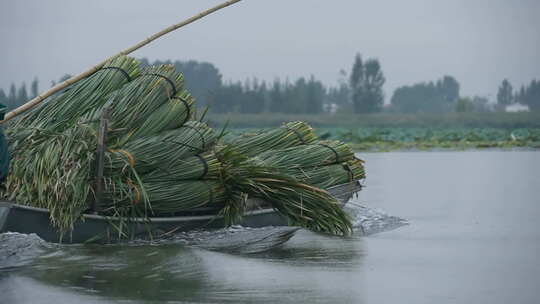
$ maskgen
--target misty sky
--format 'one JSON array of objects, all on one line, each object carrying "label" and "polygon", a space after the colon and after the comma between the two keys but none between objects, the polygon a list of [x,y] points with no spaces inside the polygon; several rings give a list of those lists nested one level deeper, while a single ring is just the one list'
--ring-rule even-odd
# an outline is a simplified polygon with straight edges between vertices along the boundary
[{"label": "misty sky", "polygon": [[[192,59],[212,62],[220,69],[224,80],[242,80],[253,77],[270,81],[277,77],[295,79],[300,76],[313,75],[329,86],[338,83],[340,69],[350,70],[355,53],[359,52],[365,57],[375,57],[380,60],[386,79],[385,90],[387,102],[396,87],[422,81],[434,80],[445,74],[453,75],[461,84],[463,95],[481,95],[495,98],[497,88],[503,78],[508,78],[516,87],[535,78],[540,79],[540,0],[488,0],[478,1],[454,0],[440,1],[428,0],[388,1],[346,0],[325,1],[313,0],[245,0],[177,31],[134,53],[134,57],[146,57],[150,59]],[[10,83],[30,82],[35,75],[40,79],[40,89],[48,88],[51,81],[67,73],[76,74],[109,56],[168,26],[220,2],[203,0],[169,0],[165,1],[105,0],[80,1],[70,0],[0,0],[0,40],[2,44],[0,60],[0,88],[7,89]]]}]

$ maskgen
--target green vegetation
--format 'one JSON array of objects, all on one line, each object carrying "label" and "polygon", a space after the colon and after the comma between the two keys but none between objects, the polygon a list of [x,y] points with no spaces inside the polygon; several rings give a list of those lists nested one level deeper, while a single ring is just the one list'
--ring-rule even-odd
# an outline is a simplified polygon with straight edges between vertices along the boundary
[{"label": "green vegetation", "polygon": [[[350,144],[355,151],[377,151],[406,150],[453,149],[511,148],[518,147],[540,149],[540,128],[517,128],[513,129],[493,128],[442,128],[408,127],[358,127],[354,128],[340,127],[320,127],[315,129],[316,133],[323,138],[342,141]],[[254,129],[238,128],[230,130],[229,138],[233,138],[241,133],[254,132]]]},{"label": "green vegetation", "polygon": [[540,129],[504,129],[482,128],[454,128],[442,129],[420,128],[361,128],[352,130],[350,129],[325,129],[323,128],[317,131],[331,138],[338,139],[352,144],[353,148],[357,151],[381,151],[414,149],[425,150],[442,148],[445,149],[470,149],[493,148],[504,148],[523,147],[540,149]]},{"label": "green vegetation", "polygon": [[459,97],[459,84],[452,76],[445,76],[436,82],[420,83],[409,86],[403,86],[396,89],[391,99],[391,109],[393,112],[406,113],[439,113],[452,112],[456,101]]},{"label": "green vegetation", "polygon": [[351,93],[351,100],[353,107],[355,113],[373,113],[381,111],[384,103],[383,85],[385,82],[385,78],[381,69],[380,62],[376,59],[369,59],[363,62],[360,54],[357,54],[354,61],[349,81],[349,85]]},{"label": "green vegetation", "polygon": [[522,85],[519,90],[513,91],[513,87],[507,79],[504,79],[501,84],[498,90],[497,95],[497,106],[502,107],[517,103],[528,106],[531,111],[540,111],[540,81],[534,79],[526,86]]},{"label": "green vegetation", "polygon": [[353,114],[339,114],[331,115],[327,114],[315,115],[300,114],[296,115],[262,113],[264,114],[218,114],[212,113],[207,116],[210,124],[216,127],[226,125],[235,128],[263,128],[276,127],[287,121],[304,121],[315,127],[339,127],[352,129],[362,127],[385,127],[408,128],[413,127],[436,128],[501,128],[505,129],[520,128],[540,128],[540,112],[531,112],[509,113],[499,112],[501,113],[473,113],[409,114],[383,113],[359,115]]}]

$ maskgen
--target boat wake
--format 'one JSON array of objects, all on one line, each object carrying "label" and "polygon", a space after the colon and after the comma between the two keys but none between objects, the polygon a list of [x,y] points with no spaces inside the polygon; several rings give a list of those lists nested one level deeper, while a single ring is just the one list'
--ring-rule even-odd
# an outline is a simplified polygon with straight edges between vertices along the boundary
[{"label": "boat wake", "polygon": [[16,268],[28,265],[32,263],[34,259],[56,245],[51,243],[47,243],[35,234],[26,234],[7,232],[0,234],[0,271],[8,271],[12,268]]},{"label": "boat wake", "polygon": [[[238,226],[216,230],[208,231],[203,230],[177,233],[168,236],[159,240],[137,240],[112,246],[160,246],[179,245],[215,251],[237,254],[247,254],[264,252],[282,245],[295,235],[300,227],[273,227],[253,228]],[[35,234],[24,234],[8,232],[0,234],[0,270],[5,271],[15,268],[30,265],[36,257],[42,256],[61,248],[75,245],[60,245],[45,242]],[[409,223],[404,219],[386,214],[385,212],[358,205],[350,205],[345,209],[353,218],[354,233],[365,236],[396,229]]]},{"label": "boat wake", "polygon": [[233,226],[228,228],[211,231],[195,231],[180,233],[175,235],[170,239],[164,242],[184,242],[188,245],[209,250],[216,251],[245,254],[263,252],[276,247],[280,246],[289,240],[301,228],[283,226],[277,227],[271,226],[260,228],[252,228],[240,226]]},{"label": "boat wake", "polygon": [[409,224],[407,220],[399,217],[388,215],[385,211],[378,209],[374,209],[364,206],[355,204],[351,204],[344,208],[348,214],[350,214],[353,219],[353,227],[356,233],[360,233],[365,236],[373,235],[374,234],[393,230]]}]

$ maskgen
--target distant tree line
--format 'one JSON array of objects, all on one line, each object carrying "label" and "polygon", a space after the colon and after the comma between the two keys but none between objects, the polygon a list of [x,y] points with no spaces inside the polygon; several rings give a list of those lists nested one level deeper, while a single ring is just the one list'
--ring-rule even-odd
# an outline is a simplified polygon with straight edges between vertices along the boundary
[{"label": "distant tree line", "polygon": [[518,104],[527,105],[531,111],[540,111],[540,82],[535,79],[531,81],[528,85],[522,85],[519,90],[514,91],[512,86],[510,82],[506,79],[504,79],[498,89],[497,98],[497,104],[499,108],[503,108],[509,105]]},{"label": "distant tree line", "polygon": [[31,83],[29,90],[24,82],[17,88],[12,82],[7,93],[2,89],[0,87],[0,103],[6,106],[8,111],[13,109],[24,103],[30,99],[36,97],[39,92],[38,81],[36,77]]},{"label": "distant tree line", "polygon": [[418,83],[410,86],[403,86],[396,89],[391,99],[391,111],[406,113],[436,113],[453,112],[456,106],[456,103],[459,98],[460,85],[454,77],[446,75],[435,82]]},{"label": "distant tree line", "polygon": [[[338,86],[326,86],[320,81],[311,76],[307,78],[301,77],[293,81],[277,79],[271,82],[260,81],[256,78],[247,79],[243,82],[224,82],[218,68],[211,63],[194,61],[151,61],[141,58],[142,65],[159,64],[171,64],[184,74],[186,87],[202,106],[209,106],[211,111],[217,113],[271,113],[314,114],[339,112],[354,113],[394,112],[405,113],[485,112],[494,110],[486,97],[460,97],[460,84],[453,76],[445,75],[437,80],[398,87],[392,94],[389,105],[385,106],[383,89],[385,78],[379,60],[374,58],[363,59],[360,54],[356,54],[350,72],[341,71]],[[511,83],[505,79],[498,88],[496,110],[504,110],[506,106],[517,103],[529,106],[530,110],[540,111],[540,81],[536,80],[514,92]],[[10,111],[38,94],[38,80],[34,79],[28,88],[24,82],[19,88],[12,83],[7,93],[0,89],[0,103],[5,104]],[[68,79],[71,75],[63,75],[58,82]]]},{"label": "distant tree line", "polygon": [[[384,97],[382,87],[385,80],[377,59],[368,59],[364,64],[360,55],[356,55],[350,78],[348,82],[341,81],[337,87],[327,87],[320,81],[311,76],[309,78],[301,77],[293,81],[277,79],[270,83],[253,78],[242,82],[223,82],[219,71],[212,63],[191,61],[159,61],[150,62],[146,59],[141,60],[145,64],[171,64],[184,74],[186,87],[195,97],[201,105],[209,105],[212,112],[221,113],[261,113],[266,112],[299,114],[303,113],[312,114],[318,114],[326,112],[333,112],[339,108],[344,109],[352,108],[356,113],[368,113],[381,111],[384,101]],[[346,76],[346,72],[342,72],[342,76]]]},{"label": "distant tree line", "polygon": [[150,62],[146,59],[142,59],[143,64],[171,64],[184,74],[185,86],[197,100],[200,105],[209,106],[211,111],[217,113],[260,113],[264,112],[287,113],[308,113],[317,114],[325,112],[324,105],[329,98],[328,89],[318,80],[312,76],[307,79],[302,77],[293,82],[288,80],[282,81],[278,79],[269,84],[256,78],[248,79],[243,82],[223,82],[221,73],[213,64],[205,62],[189,61],[159,61]]}]

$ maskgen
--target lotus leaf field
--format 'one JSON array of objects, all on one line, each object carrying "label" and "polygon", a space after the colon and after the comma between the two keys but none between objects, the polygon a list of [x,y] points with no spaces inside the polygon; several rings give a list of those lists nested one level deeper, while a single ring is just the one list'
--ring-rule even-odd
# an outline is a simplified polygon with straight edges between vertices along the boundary
[{"label": "lotus leaf field", "polygon": [[[457,150],[491,148],[523,148],[540,149],[540,128],[520,128],[516,129],[494,128],[433,128],[366,127],[352,129],[348,128],[326,128],[316,128],[316,131],[321,138],[338,140],[350,143],[356,151],[377,151],[410,150],[448,149]],[[254,131],[254,129],[231,129],[229,136],[233,137],[242,132]]]}]

